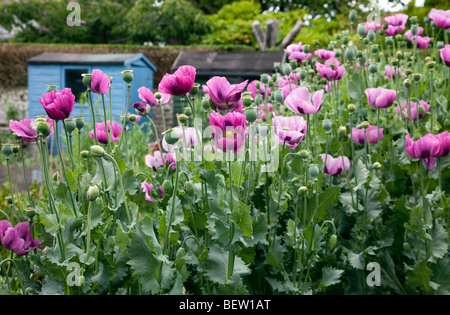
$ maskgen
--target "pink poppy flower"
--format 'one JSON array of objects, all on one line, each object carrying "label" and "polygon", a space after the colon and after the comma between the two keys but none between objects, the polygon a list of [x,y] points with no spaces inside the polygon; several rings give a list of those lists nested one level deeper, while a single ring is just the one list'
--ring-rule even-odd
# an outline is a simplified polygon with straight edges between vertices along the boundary
[{"label": "pink poppy flower", "polygon": [[344,172],[345,170],[350,168],[350,163],[349,159],[345,156],[340,156],[334,159],[331,155],[327,154],[320,154],[320,156],[325,164],[324,173],[329,175],[336,176]]},{"label": "pink poppy flower", "polygon": [[428,15],[428,16],[435,24],[438,27],[444,29],[450,29],[450,10],[438,10],[434,8],[433,7]]},{"label": "pink poppy flower", "polygon": [[289,145],[291,150],[294,150],[303,140],[305,136],[307,129],[307,124],[303,117],[299,116],[290,116],[286,117],[280,116],[275,116],[272,121],[274,129],[275,134],[277,137],[280,144],[284,144]]},{"label": "pink poppy flower", "polygon": [[143,86],[144,87],[140,87],[137,91],[138,91],[139,98],[144,102],[145,102],[151,106],[156,106],[163,105],[169,102],[170,100],[170,95],[168,94],[161,93],[162,97],[159,102],[156,98],[151,90]]},{"label": "pink poppy flower", "polygon": [[196,74],[196,70],[194,67],[187,65],[179,67],[173,74],[165,74],[161,81],[160,81],[158,90],[162,93],[171,95],[176,96],[180,96],[185,95],[193,89]]},{"label": "pink poppy flower", "polygon": [[335,58],[331,58],[327,60],[326,60],[325,64],[322,64],[318,62],[316,62],[316,70],[318,71],[322,78],[324,78],[330,81],[335,81],[340,80],[343,76],[345,72],[345,67],[344,65],[340,65],[339,61]]},{"label": "pink poppy flower", "polygon": [[[164,166],[165,164],[169,165],[176,162],[175,154],[169,153],[161,153],[161,151],[157,150],[158,151],[154,151],[153,155],[149,154],[145,156],[145,164],[149,167],[150,167],[156,172],[158,168]],[[176,168],[176,164],[170,165],[172,170]]]},{"label": "pink poppy flower", "polygon": [[368,102],[371,107],[378,108],[386,108],[392,106],[392,105],[396,99],[397,95],[396,91],[394,90],[386,89],[382,87],[377,87],[379,88],[367,88],[365,91],[366,97],[367,95]]},{"label": "pink poppy flower", "polygon": [[[98,143],[99,142],[103,144],[108,144],[108,137],[110,138],[112,142],[116,142],[119,141],[119,136],[122,132],[122,128],[120,124],[114,121],[112,123],[112,127],[111,129],[110,121],[107,121],[107,126],[108,130],[106,132],[105,127],[105,123],[103,122],[96,123],[95,125]],[[95,139],[94,129],[89,132],[89,136],[94,139]],[[112,128],[112,133],[111,131]]]},{"label": "pink poppy flower", "polygon": [[351,133],[347,136],[352,140],[359,144],[364,145],[366,142],[366,137],[368,141],[368,143],[372,144],[376,143],[383,138],[383,129],[373,125],[368,125],[370,126],[366,129],[362,128],[361,129],[355,128],[352,129],[352,133]]},{"label": "pink poppy flower", "polygon": [[440,49],[440,55],[442,60],[448,68],[449,66],[450,68],[450,45],[448,44],[443,47],[445,48]]},{"label": "pink poppy flower", "polygon": [[[24,119],[19,121],[10,120],[9,125],[9,129],[13,132],[19,137],[21,137],[24,141],[29,142],[34,142],[38,139],[38,135],[36,130],[36,126],[35,119]],[[50,133],[48,137],[53,133],[53,120],[47,117],[46,122],[50,124]]]},{"label": "pink poppy flower", "polygon": [[30,224],[28,221],[19,223],[14,227],[12,227],[10,222],[6,220],[0,220],[0,237],[3,247],[19,255],[24,255],[28,254],[30,250],[33,250],[37,248],[41,248],[41,241],[37,239],[33,239],[30,230]]},{"label": "pink poppy flower", "polygon": [[100,70],[98,69],[94,69],[92,73],[91,90],[94,93],[102,95],[107,94],[110,88],[111,82],[110,78],[104,73]]},{"label": "pink poppy flower", "polygon": [[212,112],[209,116],[216,148],[224,152],[233,151],[234,155],[241,152],[246,142],[247,133],[246,130],[246,115],[236,112],[230,112],[223,116],[219,113]]},{"label": "pink poppy flower", "polygon": [[75,97],[72,92],[70,88],[66,88],[59,91],[51,91],[43,95],[39,100],[47,114],[51,119],[56,120],[64,120],[70,117],[70,115],[73,110],[75,102]]},{"label": "pink poppy flower", "polygon": [[[404,119],[411,120],[417,120],[423,118],[428,111],[430,107],[430,105],[424,101],[420,100],[418,105],[416,102],[410,102],[410,108],[408,108],[408,103],[405,101],[396,107],[397,112],[402,115]],[[421,104],[423,106],[425,110],[423,114],[419,113],[418,109]],[[411,110],[411,117],[409,117],[409,113]]]},{"label": "pink poppy flower", "polygon": [[323,59],[327,59],[334,58],[336,54],[334,51],[322,49],[319,49],[314,52],[314,54],[319,57],[317,58]]},{"label": "pink poppy flower", "polygon": [[230,84],[225,77],[214,76],[214,77],[207,81],[207,82],[203,89],[210,97],[211,102],[218,108],[221,110],[234,110],[238,105],[239,100],[241,100],[242,93],[245,88],[247,84],[248,80],[238,84]]},{"label": "pink poppy flower", "polygon": [[322,104],[322,98],[324,93],[323,89],[315,92],[311,98],[311,95],[306,87],[299,87],[294,90],[286,97],[285,101],[285,105],[295,113],[304,114],[313,114],[317,113],[320,109]]},{"label": "pink poppy flower", "polygon": [[249,83],[247,87],[247,91],[250,92],[251,95],[253,99],[259,94],[264,99],[269,96],[271,91],[270,87],[265,87],[263,83],[260,82],[260,86],[261,87],[257,90],[256,86],[256,82],[259,82],[258,80],[253,80],[253,81]]}]

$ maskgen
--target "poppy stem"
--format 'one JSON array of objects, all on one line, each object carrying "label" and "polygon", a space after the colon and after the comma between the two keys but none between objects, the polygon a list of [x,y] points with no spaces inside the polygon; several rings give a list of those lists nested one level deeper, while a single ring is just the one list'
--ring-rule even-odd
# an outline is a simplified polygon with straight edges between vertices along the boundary
[{"label": "poppy stem", "polygon": [[93,106],[91,91],[90,89],[87,89],[89,102],[90,106],[90,111],[93,124],[94,138],[96,142],[97,146],[99,144],[96,130],[96,125],[95,114]]},{"label": "poppy stem", "polygon": [[8,177],[10,186],[11,200],[11,215],[10,217],[12,222],[13,216],[13,215],[16,209],[15,208],[15,204],[13,188],[11,177],[9,162],[9,156],[6,156],[6,161]]},{"label": "poppy stem", "polygon": [[228,222],[229,224],[229,241],[230,239],[229,248],[228,258],[227,271],[227,276],[226,280],[228,280],[232,278],[234,269],[234,259],[235,261],[233,246],[233,241],[235,230],[234,221],[232,221],[233,207],[234,209],[233,202],[233,191],[232,193],[233,188],[232,167],[232,162],[230,158],[228,162],[229,169],[230,191],[230,214]]},{"label": "poppy stem", "polygon": [[35,204],[34,200],[32,200],[29,188],[27,177],[26,173],[25,162],[22,145],[22,141],[20,141],[19,146],[20,153],[21,155],[23,171],[23,174],[26,188],[29,200],[33,206]]},{"label": "poppy stem", "polygon": [[104,94],[102,94],[101,97],[102,97],[102,101],[104,116],[105,131],[109,150],[112,151],[111,142],[112,125],[111,124],[109,129],[108,126],[107,121],[108,123],[106,108],[104,96]]}]

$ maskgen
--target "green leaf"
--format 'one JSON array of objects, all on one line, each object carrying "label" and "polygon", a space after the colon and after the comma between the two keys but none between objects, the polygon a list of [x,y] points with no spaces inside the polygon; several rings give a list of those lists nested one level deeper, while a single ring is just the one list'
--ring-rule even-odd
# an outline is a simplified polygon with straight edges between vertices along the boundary
[{"label": "green leaf", "polygon": [[342,273],[345,271],[340,269],[335,269],[332,267],[325,267],[323,268],[322,269],[322,278],[320,284],[327,287],[338,283],[342,280],[340,280]]},{"label": "green leaf", "polygon": [[362,160],[358,160],[355,171],[356,173],[356,179],[358,184],[352,189],[355,191],[357,191],[363,189],[365,184],[367,181],[369,176],[369,172],[366,167]]},{"label": "green leaf", "polygon": [[431,245],[432,249],[431,253],[432,255],[428,260],[432,262],[436,262],[440,258],[444,258],[448,253],[448,233],[442,225],[435,219],[431,233],[432,241]]},{"label": "green leaf", "polygon": [[[227,280],[228,252],[219,247],[215,245],[211,245],[209,252],[208,257],[205,262],[206,266],[206,270],[205,276],[211,281],[215,283],[222,284],[226,284]],[[237,275],[242,276],[250,274],[250,270],[240,257],[235,256],[235,258],[233,274]]]},{"label": "green leaf", "polygon": [[348,254],[348,259],[352,267],[359,270],[363,270],[365,267],[364,257],[363,253],[356,253],[349,251]]},{"label": "green leaf", "polygon": [[430,278],[432,273],[431,269],[428,268],[426,260],[422,260],[415,266],[413,270],[409,270],[408,273],[407,283],[413,288],[422,288],[427,292],[431,291],[430,290]]},{"label": "green leaf", "polygon": [[250,238],[252,235],[252,231],[253,223],[251,215],[251,207],[246,205],[245,204],[241,202],[239,206],[234,209],[231,216],[233,221],[235,222],[244,235],[245,236]]}]

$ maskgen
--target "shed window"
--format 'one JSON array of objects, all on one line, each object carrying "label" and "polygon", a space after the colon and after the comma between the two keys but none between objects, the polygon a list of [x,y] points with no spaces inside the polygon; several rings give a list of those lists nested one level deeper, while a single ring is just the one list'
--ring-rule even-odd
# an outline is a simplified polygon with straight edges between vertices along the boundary
[{"label": "shed window", "polygon": [[79,103],[81,96],[81,94],[86,91],[86,87],[83,85],[82,80],[82,74],[87,73],[88,73],[88,69],[66,69],[65,72],[65,79],[66,87],[71,88],[72,92],[75,96],[75,101]]}]

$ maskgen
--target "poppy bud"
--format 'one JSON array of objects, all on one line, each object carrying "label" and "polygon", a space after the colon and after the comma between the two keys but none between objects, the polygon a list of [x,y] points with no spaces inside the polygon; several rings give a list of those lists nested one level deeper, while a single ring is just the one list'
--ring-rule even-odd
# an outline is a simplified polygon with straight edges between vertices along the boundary
[{"label": "poppy bud", "polygon": [[134,75],[132,73],[133,70],[126,70],[122,71],[122,78],[125,82],[129,84],[133,81],[134,77]]},{"label": "poppy bud", "polygon": [[195,188],[192,182],[191,181],[187,181],[189,182],[186,182],[185,187],[186,194],[189,196],[193,196],[195,193]]},{"label": "poppy bud", "polygon": [[376,169],[380,169],[381,168],[381,164],[378,162],[374,162],[373,164],[373,168]]},{"label": "poppy bud", "polygon": [[361,127],[365,129],[367,129],[370,125],[371,124],[367,121],[363,121],[361,124]]},{"label": "poppy bud", "polygon": [[87,159],[89,156],[89,151],[85,150],[84,150],[80,152],[80,154],[83,159]]},{"label": "poppy bud", "polygon": [[99,194],[99,189],[97,185],[93,185],[95,186],[90,186],[88,189],[86,197],[88,201],[94,201],[98,198],[100,193]]},{"label": "poppy bud", "polygon": [[178,114],[178,120],[182,123],[184,123],[190,118],[184,114],[180,114],[179,116]]},{"label": "poppy bud", "polygon": [[354,52],[352,48],[347,48],[345,51],[345,58],[350,61],[352,61],[353,60],[355,56]]},{"label": "poppy bud", "polygon": [[90,147],[90,153],[92,156],[100,158],[104,156],[105,155],[105,151],[101,146],[97,145],[94,145]]},{"label": "poppy bud", "polygon": [[78,286],[83,286],[85,282],[85,277],[82,275],[81,274],[78,278]]},{"label": "poppy bud", "polygon": [[300,157],[301,158],[304,160],[308,159],[310,156],[310,152],[307,150],[303,149],[299,151],[298,154]]},{"label": "poppy bud", "polygon": [[180,258],[184,256],[185,254],[186,253],[184,248],[182,247],[181,247],[177,250],[176,254],[176,258]]},{"label": "poppy bud", "polygon": [[371,74],[376,74],[378,70],[378,68],[376,64],[370,64],[368,69]]},{"label": "poppy bud", "polygon": [[190,107],[186,107],[183,112],[186,116],[190,117],[192,115],[192,111]]},{"label": "poppy bud", "polygon": [[306,54],[307,53],[310,51],[310,45],[306,44],[304,45],[303,46],[303,50]]},{"label": "poppy bud", "polygon": [[408,242],[404,242],[403,245],[403,247],[404,251],[409,252],[411,250],[411,246]]},{"label": "poppy bud", "polygon": [[418,112],[420,116],[426,115],[425,114],[425,107],[423,105],[419,105],[418,108]]},{"label": "poppy bud", "polygon": [[330,238],[328,242],[328,248],[331,250],[336,246],[337,242],[337,235],[333,234]]},{"label": "poppy bud", "polygon": [[109,238],[108,236],[107,245],[109,249],[113,249],[115,247],[116,243],[116,238],[114,236],[110,236]]},{"label": "poppy bud", "polygon": [[300,187],[299,187],[298,191],[298,195],[301,196],[306,196],[308,192],[308,188],[306,186],[302,186]]},{"label": "poppy bud", "polygon": [[203,109],[206,110],[210,109],[209,98],[209,96],[204,96],[202,99],[202,100],[201,104]]},{"label": "poppy bud", "polygon": [[385,40],[385,44],[390,47],[391,46],[393,45],[393,41],[392,37],[386,37]]},{"label": "poppy bud", "polygon": [[370,29],[368,32],[368,37],[367,37],[370,42],[373,42],[375,39],[376,35],[373,29]]},{"label": "poppy bud", "polygon": [[292,69],[290,65],[291,64],[285,64],[283,67],[283,72],[285,75],[289,75],[292,71]]},{"label": "poppy bud", "polygon": [[353,104],[349,104],[348,103],[347,108],[350,113],[352,113],[356,111],[356,106]]},{"label": "poppy bud", "polygon": [[132,122],[135,122],[137,118],[138,117],[134,114],[132,114],[129,116],[129,120]]},{"label": "poppy bud", "polygon": [[166,179],[166,181],[165,179],[162,185],[162,189],[165,194],[169,194],[170,196],[171,192],[172,194],[173,188],[171,181]]}]

